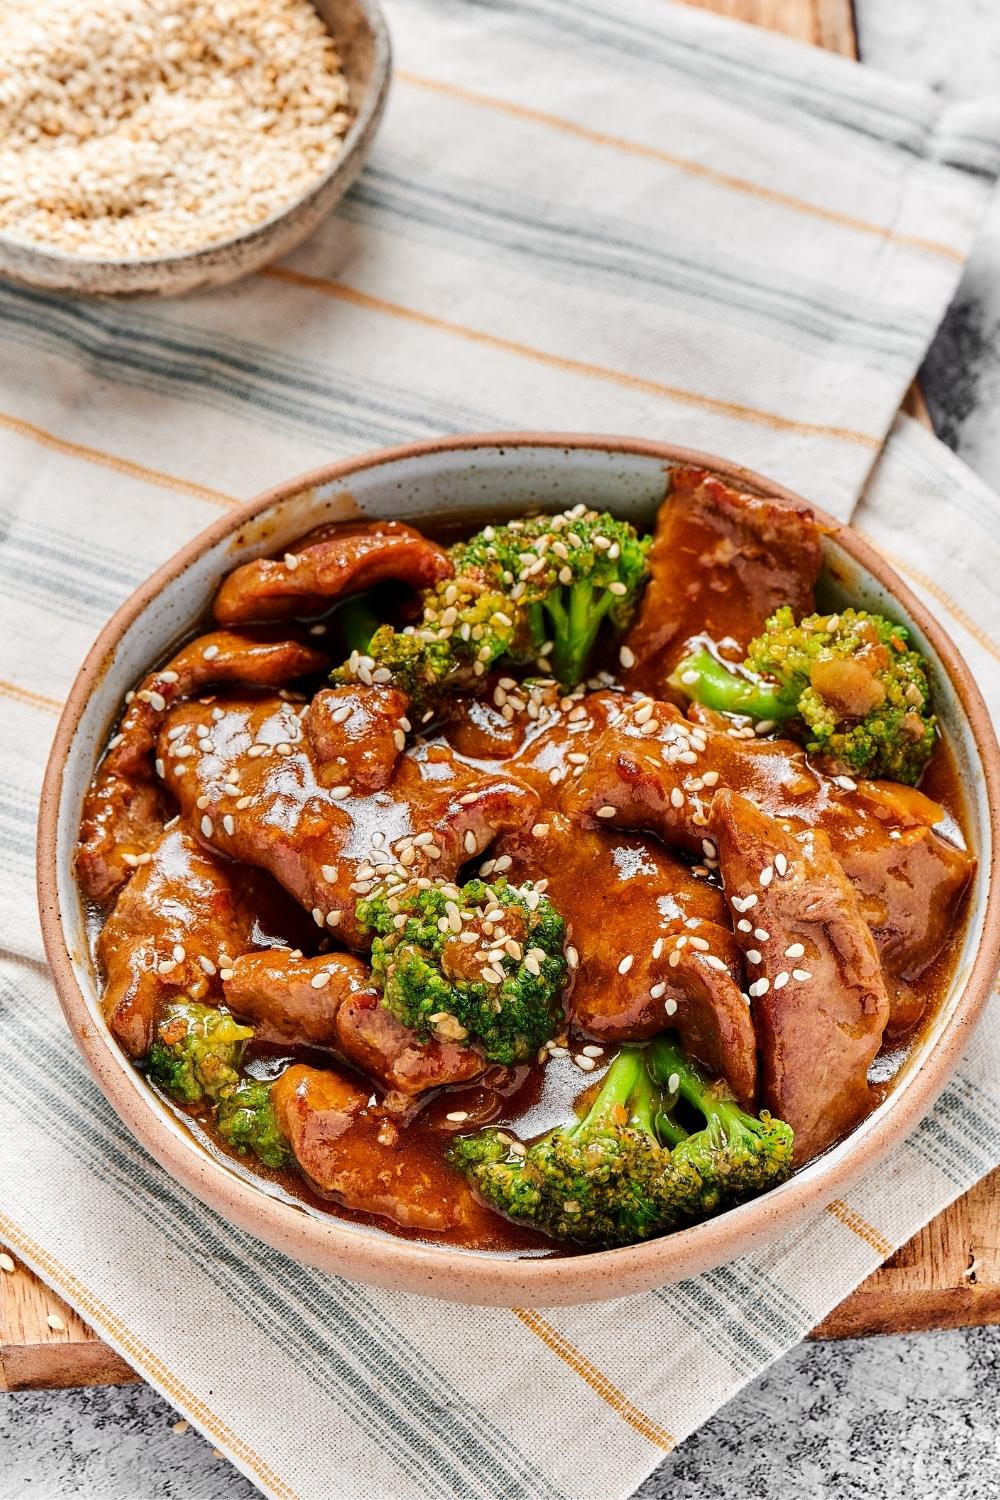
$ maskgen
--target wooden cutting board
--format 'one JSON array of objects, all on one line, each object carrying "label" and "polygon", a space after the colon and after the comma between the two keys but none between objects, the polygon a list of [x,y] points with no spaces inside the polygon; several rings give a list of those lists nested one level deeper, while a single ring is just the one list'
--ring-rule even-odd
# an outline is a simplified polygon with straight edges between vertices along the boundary
[{"label": "wooden cutting board", "polygon": [[[931,1223],[821,1323],[812,1336],[830,1338],[1000,1322],[1000,1169]],[[78,1316],[23,1267],[0,1271],[0,1388],[15,1389],[120,1383],[138,1379],[129,1366],[101,1342]],[[697,7],[771,29],[850,57],[858,56],[851,0],[684,0]],[[908,409],[927,419],[916,387],[907,401]]]}]

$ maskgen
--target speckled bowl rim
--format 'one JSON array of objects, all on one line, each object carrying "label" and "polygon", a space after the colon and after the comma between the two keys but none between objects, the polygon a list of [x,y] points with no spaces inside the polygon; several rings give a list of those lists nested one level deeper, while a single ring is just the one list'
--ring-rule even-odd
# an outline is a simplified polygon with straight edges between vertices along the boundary
[{"label": "speckled bowl rim", "polygon": [[[987,899],[968,916],[981,924],[982,941],[954,1008],[929,1055],[902,1088],[837,1147],[771,1193],[699,1225],[639,1245],[564,1258],[510,1259],[372,1233],[333,1217],[320,1219],[270,1195],[219,1162],[192,1138],[166,1128],[147,1090],[136,1090],[134,1070],[112,1041],[97,1028],[75,976],[58,900],[57,832],[64,768],[83,709],[123,636],[167,582],[178,577],[200,554],[284,500],[332,481],[343,481],[363,471],[440,455],[494,449],[597,450],[659,461],[666,471],[679,465],[699,466],[768,498],[801,508],[810,502],[755,472],[705,453],[674,445],[618,436],[516,432],[459,436],[387,448],[324,466],[274,487],[219,519],[177,552],[118,609],[93,645],[71,689],[56,731],[43,783],[38,830],[38,897],[45,950],[67,1023],[98,1085],[129,1129],[169,1173],[226,1218],[297,1259],[368,1284],[485,1305],[565,1305],[606,1299],[651,1289],[734,1259],[788,1232],[827,1204],[904,1137],[930,1108],[956,1066],[990,994],[1000,962],[1000,841],[993,838]],[[991,827],[1000,829],[1000,753],[986,706],[954,643],[887,563],[853,528],[810,506],[835,541],[904,607],[936,650],[967,720],[983,769]]]}]

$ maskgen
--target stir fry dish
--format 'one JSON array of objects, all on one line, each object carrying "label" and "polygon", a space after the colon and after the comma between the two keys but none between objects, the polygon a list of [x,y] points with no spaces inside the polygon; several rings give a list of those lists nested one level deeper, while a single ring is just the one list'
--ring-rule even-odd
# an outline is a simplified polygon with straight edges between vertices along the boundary
[{"label": "stir fry dish", "polygon": [[400,522],[362,521],[318,527],[282,554],[239,565],[221,582],[204,626],[130,692],[85,799],[75,870],[90,913],[106,1023],[126,1055],[208,1148],[304,1206],[406,1235],[508,1254],[551,1254],[627,1245],[695,1223],[771,1189],[852,1130],[883,1097],[951,978],[974,859],[965,842],[960,784],[935,712],[927,665],[902,624],[861,608],[824,609],[821,529],[811,512],[738,491],[704,471],[676,469],[652,534],[581,505],[433,539]]}]

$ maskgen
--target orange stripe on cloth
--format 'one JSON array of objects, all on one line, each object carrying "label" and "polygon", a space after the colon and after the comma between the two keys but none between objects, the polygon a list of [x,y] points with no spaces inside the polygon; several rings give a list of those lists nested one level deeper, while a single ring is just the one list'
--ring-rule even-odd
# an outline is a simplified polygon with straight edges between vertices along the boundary
[{"label": "orange stripe on cloth", "polygon": [[626,138],[595,130],[566,118],[398,68],[393,75],[397,82],[441,95],[471,106],[491,110],[547,127],[599,146],[654,161],[720,186],[841,227],[915,249],[959,263],[964,262],[965,254],[954,246],[918,235],[905,233],[780,191],[665,150]]},{"label": "orange stripe on cloth", "polygon": [[0,1236],[43,1276],[80,1313],[108,1333],[131,1362],[173,1400],[183,1407],[198,1425],[208,1433],[281,1500],[299,1500],[298,1496],[247,1443],[228,1427],[206,1404],[179,1381],[162,1361],[140,1342],[130,1329],[71,1272],[0,1211]]},{"label": "orange stripe on cloth", "polygon": [[570,1368],[631,1427],[649,1442],[666,1453],[672,1451],[676,1445],[676,1438],[639,1408],[579,1350],[554,1327],[532,1309],[513,1308],[514,1315]]},{"label": "orange stripe on cloth", "polygon": [[612,368],[563,356],[446,319],[360,291],[348,285],[281,266],[263,268],[259,275],[313,292],[370,311],[399,319],[573,375],[603,381],[720,415],[773,429],[837,440],[877,451],[883,443],[880,437],[851,429],[788,417],[773,412],[712,397]]},{"label": "orange stripe on cloth", "polygon": [[38,693],[14,683],[0,679],[0,696],[6,697],[31,707],[39,708],[45,711],[58,713],[62,707],[62,701],[43,694]]},{"label": "orange stripe on cloth", "polygon": [[82,460],[158,487],[227,508],[239,503],[235,497],[186,479],[166,473],[87,445],[61,438],[41,427],[10,414],[0,412],[0,427],[62,455]]},{"label": "orange stripe on cloth", "polygon": [[894,567],[911,578],[947,608],[958,623],[995,659],[1000,660],[1000,647],[942,587],[926,574],[918,570],[909,562],[886,550],[880,542],[858,528],[854,528]]},{"label": "orange stripe on cloth", "polygon": [[893,1254],[895,1248],[888,1239],[857,1212],[842,1200],[838,1199],[827,1205],[826,1211],[841,1223],[851,1230],[879,1254],[883,1260]]}]

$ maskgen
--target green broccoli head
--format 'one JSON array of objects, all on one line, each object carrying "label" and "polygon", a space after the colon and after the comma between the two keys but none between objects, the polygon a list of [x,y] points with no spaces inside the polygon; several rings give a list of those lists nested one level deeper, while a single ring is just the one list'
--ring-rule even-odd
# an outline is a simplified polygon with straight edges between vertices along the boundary
[{"label": "green broccoli head", "polygon": [[674,1162],[670,1150],[661,1145],[654,1131],[655,1097],[641,1051],[627,1048],[613,1062],[586,1116],[525,1146],[503,1130],[491,1129],[454,1141],[449,1159],[463,1172],[484,1202],[510,1219],[529,1224],[554,1237],[597,1246],[614,1246],[637,1242],[691,1219],[698,1211],[702,1186],[698,1171],[682,1160]]},{"label": "green broccoli head", "polygon": [[233,1091],[229,1092],[219,1101],[215,1121],[217,1133],[224,1143],[240,1154],[254,1153],[267,1167],[278,1168],[292,1161],[292,1153],[278,1123],[271,1096],[272,1084],[245,1077]]},{"label": "green broccoli head", "polygon": [[[749,1116],[727,1095],[723,1084],[708,1082],[667,1036],[642,1049],[626,1048],[614,1059],[587,1114],[573,1124],[555,1129],[528,1146],[495,1127],[454,1141],[449,1156],[486,1204],[511,1219],[531,1225],[556,1238],[607,1246],[630,1244],[695,1221],[780,1183],[791,1171],[792,1131],[769,1115]],[[678,1117],[680,1100],[689,1125]]]},{"label": "green broccoli head", "polygon": [[747,715],[758,721],[800,724],[808,751],[822,755],[842,771],[916,784],[932,752],[936,737],[936,719],[930,711],[930,690],[923,658],[908,646],[908,631],[877,614],[849,609],[830,615],[813,614],[796,623],[791,607],[782,607],[769,619],[762,634],[750,643],[745,664],[736,667],[723,661],[703,644],[678,664],[669,684],[710,708]]},{"label": "green broccoli head", "polygon": [[240,1025],[227,1010],[183,999],[167,1004],[144,1066],[147,1076],[172,1098],[184,1104],[198,1104],[205,1100],[216,1100],[237,1084],[244,1047],[253,1034],[252,1028]]},{"label": "green broccoli head", "polygon": [[432,710],[444,694],[468,688],[500,661],[521,664],[536,661],[566,686],[575,686],[584,676],[601,627],[620,634],[632,619],[647,573],[648,538],[640,538],[630,524],[579,506],[558,516],[536,516],[488,527],[449,548],[455,574],[422,594],[422,619],[399,630],[387,625],[373,631],[366,611],[341,610],[342,620],[365,627],[348,631],[352,657],[333,674],[335,681],[370,680],[382,669],[411,697],[415,711]]},{"label": "green broccoli head", "polygon": [[387,1009],[425,1041],[431,1037],[478,1044],[489,1060],[507,1065],[530,1060],[555,1033],[563,1017],[557,1003],[567,980],[564,921],[548,899],[528,886],[515,888],[500,877],[490,882],[475,878],[461,887],[442,881],[419,881],[401,890],[377,890],[357,903],[358,923],[375,934],[371,950],[372,976]]},{"label": "green broccoli head", "polygon": [[674,1160],[684,1160],[700,1174],[704,1187],[701,1202],[705,1211],[712,1212],[721,1204],[742,1201],[781,1183],[791,1173],[793,1133],[790,1127],[765,1111],[757,1116],[745,1112],[732,1098],[724,1082],[709,1080],[667,1036],[654,1042],[647,1051],[649,1074],[662,1091],[662,1103],[656,1118],[657,1134],[672,1147]]}]

